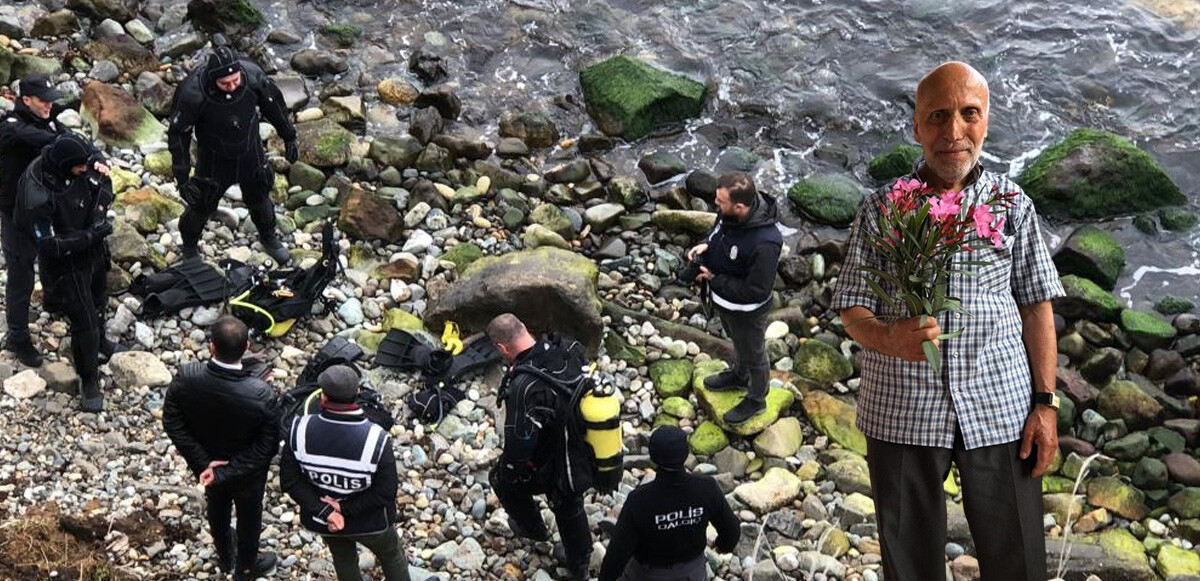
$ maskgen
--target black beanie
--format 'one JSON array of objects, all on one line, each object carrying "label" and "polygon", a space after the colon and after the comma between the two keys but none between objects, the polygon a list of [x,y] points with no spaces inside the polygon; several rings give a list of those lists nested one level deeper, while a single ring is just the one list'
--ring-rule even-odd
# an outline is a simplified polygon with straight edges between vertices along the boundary
[{"label": "black beanie", "polygon": [[236,55],[233,50],[226,46],[219,46],[208,58],[205,73],[205,77],[208,83],[213,84],[219,79],[242,71],[242,67]]},{"label": "black beanie", "polygon": [[687,458],[689,453],[686,435],[679,427],[667,425],[657,428],[652,434],[649,441],[649,453],[651,461],[660,468],[672,470],[678,470],[682,468]]},{"label": "black beanie", "polygon": [[78,165],[85,164],[91,158],[95,151],[90,142],[75,133],[66,133],[57,138],[52,144],[48,146],[44,154],[48,168],[56,172],[61,176],[69,176],[71,169]]}]

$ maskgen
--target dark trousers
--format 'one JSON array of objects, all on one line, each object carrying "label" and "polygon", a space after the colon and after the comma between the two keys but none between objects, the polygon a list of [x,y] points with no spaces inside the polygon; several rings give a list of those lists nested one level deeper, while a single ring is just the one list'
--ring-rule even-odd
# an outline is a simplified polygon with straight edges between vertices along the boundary
[{"label": "dark trousers", "polygon": [[883,560],[884,578],[890,581],[945,580],[945,548],[947,532],[946,501],[943,485],[953,461],[958,467],[962,482],[964,511],[973,537],[983,581],[1045,580],[1046,557],[1042,515],[1041,478],[1030,477],[1037,453],[1026,460],[1019,459],[1019,441],[966,451],[958,433],[953,449],[896,444],[868,438],[868,462]]},{"label": "dark trousers", "polygon": [[37,256],[36,242],[31,232],[15,224],[10,212],[0,212],[0,240],[5,262],[6,286],[6,320],[8,332],[6,339],[10,344],[14,342],[30,342],[30,336],[28,327],[31,297],[34,286],[34,267]]},{"label": "dark trousers", "polygon": [[261,531],[263,498],[267,477],[265,466],[262,473],[206,487],[207,509],[206,515],[218,557],[223,567],[234,562],[234,536],[230,526],[232,509],[236,507],[237,518],[236,535],[236,566],[239,571],[245,571],[253,566],[257,557]]},{"label": "dark trousers", "polygon": [[642,564],[635,558],[629,561],[619,581],[707,581],[708,577],[707,570],[707,561],[703,554],[693,560],[666,567],[654,567]]},{"label": "dark trousers", "polygon": [[43,286],[43,303],[48,311],[60,313],[66,316],[70,325],[73,363],[80,378],[84,397],[99,396],[99,353],[104,342],[107,272],[110,262],[107,248],[102,245],[73,259],[64,259],[53,265],[49,259],[42,261],[41,275]]},{"label": "dark trousers", "polygon": [[591,531],[584,508],[582,496],[558,492],[552,484],[535,480],[521,481],[497,467],[490,472],[489,480],[501,504],[516,524],[527,533],[536,536],[548,536],[546,525],[541,515],[538,503],[533,496],[537,494],[546,494],[547,500],[554,515],[569,564],[573,566],[589,562],[591,552]]},{"label": "dark trousers", "polygon": [[[214,151],[200,147],[193,179],[200,178],[212,180],[217,190],[213,195],[218,197],[234,184],[238,184],[242,190],[243,200],[262,239],[270,239],[275,237],[276,221],[274,205],[270,195],[274,182],[274,173],[268,164],[262,145],[255,139],[249,146],[250,150],[238,158],[230,159],[218,157]],[[185,246],[198,244],[205,224],[213,212],[206,208],[199,208],[188,204],[180,218],[179,228]],[[215,203],[209,207],[216,209]]]},{"label": "dark trousers", "polygon": [[410,581],[407,561],[398,534],[394,528],[390,527],[383,532],[371,534],[339,536],[322,535],[331,552],[338,581],[363,581],[359,566],[357,545],[361,544],[374,554],[377,562],[382,569],[385,581]]},{"label": "dark trousers", "polygon": [[765,347],[765,332],[767,325],[767,315],[770,308],[770,303],[754,311],[745,312],[727,310],[716,306],[723,328],[734,346],[736,357],[733,368],[740,377],[747,378],[753,374],[761,378],[750,378],[746,398],[762,402],[766,399],[768,382],[764,380],[769,374],[770,364]]}]

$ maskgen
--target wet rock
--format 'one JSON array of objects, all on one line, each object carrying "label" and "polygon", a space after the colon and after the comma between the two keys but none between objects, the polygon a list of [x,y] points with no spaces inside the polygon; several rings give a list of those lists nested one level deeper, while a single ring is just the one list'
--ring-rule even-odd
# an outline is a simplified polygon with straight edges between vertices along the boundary
[{"label": "wet rock", "polygon": [[1125,252],[1118,242],[1107,232],[1091,225],[1076,229],[1054,256],[1054,262],[1060,273],[1064,275],[1073,274],[1091,280],[1102,288],[1112,290],[1125,264]]},{"label": "wet rock", "polygon": [[447,85],[438,85],[427,89],[420,94],[412,105],[417,108],[434,107],[442,118],[449,120],[457,120],[462,111],[462,104],[460,99],[451,87]]},{"label": "wet rock", "polygon": [[580,183],[588,179],[591,174],[591,167],[587,160],[575,160],[554,167],[545,172],[544,178],[549,182],[559,184],[576,183]]},{"label": "wet rock", "polygon": [[792,186],[787,193],[789,199],[809,218],[819,223],[839,227],[846,227],[851,224],[864,197],[863,188],[857,181],[840,174],[823,174],[804,179]]},{"label": "wet rock", "polygon": [[1052,305],[1055,313],[1063,316],[1069,320],[1075,320],[1084,319],[1093,321],[1116,322],[1123,307],[1117,297],[1090,280],[1079,276],[1069,274],[1061,277],[1061,281],[1065,291],[1066,295],[1052,300]]},{"label": "wet rock", "polygon": [[888,182],[908,174],[912,172],[916,159],[922,155],[922,151],[920,147],[910,144],[901,144],[871,160],[868,165],[868,174],[878,182]]},{"label": "wet rock", "polygon": [[617,177],[611,180],[607,186],[608,198],[615,203],[620,203],[628,209],[634,209],[641,206],[650,200],[644,189],[638,181],[631,178]]},{"label": "wet rock", "polygon": [[390,243],[396,243],[401,240],[404,227],[403,218],[393,204],[377,195],[366,192],[354,187],[346,197],[342,205],[338,221],[338,228],[349,235],[362,240],[383,240]]},{"label": "wet rock", "polygon": [[655,210],[652,215],[652,221],[657,228],[670,233],[683,233],[701,236],[708,234],[715,224],[717,217],[716,213],[685,210],[664,210]]},{"label": "wet rock", "polygon": [[307,48],[294,53],[290,62],[291,68],[302,75],[311,76],[334,75],[345,73],[349,70],[349,66],[345,59],[341,58],[334,54],[319,49]]},{"label": "wet rock", "polygon": [[855,426],[856,406],[823,392],[814,391],[806,395],[802,402],[805,413],[812,425],[835,442],[862,455],[866,454],[866,438]]},{"label": "wet rock", "polygon": [[138,14],[139,6],[139,0],[68,0],[67,7],[88,15],[95,19],[111,19],[121,22],[125,22],[135,18]]},{"label": "wet rock", "polygon": [[122,72],[135,76],[143,72],[156,70],[159,65],[159,59],[153,52],[143,46],[139,42],[128,35],[121,32],[87,44],[87,49],[93,59],[104,59],[115,63]]},{"label": "wet rock", "polygon": [[1117,515],[1130,520],[1140,520],[1146,516],[1147,511],[1144,494],[1139,490],[1114,478],[1105,476],[1093,479],[1088,485],[1087,489],[1088,503],[1093,506],[1105,508]]},{"label": "wet rock", "polygon": [[658,151],[642,157],[637,166],[643,173],[651,184],[658,184],[687,171],[686,165],[678,155],[670,152]]},{"label": "wet rock", "polygon": [[[511,113],[503,116],[499,122],[499,135],[502,137],[519,139],[531,149],[539,149],[553,146],[559,141],[560,135],[558,129],[550,118],[543,113],[534,111],[524,111],[516,113]],[[582,181],[580,180],[567,180],[571,181]]]},{"label": "wet rock", "polygon": [[585,211],[583,217],[586,223],[592,226],[593,232],[602,232],[617,223],[618,219],[626,212],[625,207],[619,204],[611,203],[603,203],[589,208]]},{"label": "wet rock", "polygon": [[[1072,537],[1070,551],[1066,548],[1067,543],[1062,538],[1047,538],[1047,555],[1066,555],[1064,571],[1085,571],[1107,581],[1123,580],[1128,581],[1153,581],[1158,578],[1150,567],[1142,544],[1125,529],[1112,529],[1097,533]],[[1055,578],[1059,569],[1059,559],[1047,559],[1047,578]]]},{"label": "wet rock", "polygon": [[408,69],[420,79],[426,83],[436,83],[447,76],[447,72],[444,67],[442,57],[429,47],[422,46],[412,52],[408,61]]},{"label": "wet rock", "polygon": [[693,369],[693,364],[690,360],[680,359],[665,359],[653,362],[649,368],[649,376],[655,387],[656,392],[663,398],[675,396],[685,396],[690,388]]},{"label": "wet rock", "polygon": [[853,364],[835,348],[822,341],[810,340],[801,344],[797,349],[794,355],[793,372],[813,382],[823,388],[828,388],[835,383],[849,379],[853,373]]},{"label": "wet rock", "polygon": [[1111,217],[1141,212],[1165,206],[1182,205],[1187,201],[1173,181],[1150,156],[1125,139],[1110,133],[1085,128],[1075,130],[1062,142],[1046,150],[1028,166],[1017,181],[1032,199],[1040,211],[1050,216],[1075,219]]},{"label": "wet rock", "polygon": [[403,169],[411,166],[415,163],[423,148],[420,142],[415,138],[407,136],[398,137],[378,136],[372,141],[367,157],[381,164],[399,169]]},{"label": "wet rock", "polygon": [[36,37],[51,36],[67,36],[79,30],[79,19],[73,11],[67,9],[63,9],[41,16],[35,21],[31,30],[31,35]]},{"label": "wet rock", "polygon": [[320,168],[329,168],[343,166],[349,161],[351,147],[356,141],[355,135],[338,124],[326,119],[322,119],[314,121],[296,124],[297,136],[297,143],[301,160],[312,166]]},{"label": "wet rock", "polygon": [[702,110],[706,92],[705,86],[693,80],[657,69],[637,59],[625,56],[616,56],[587,68],[580,73],[580,84],[589,113],[603,132],[609,135],[620,136],[630,141],[643,137],[661,125],[679,122],[699,114]]},{"label": "wet rock", "polygon": [[416,100],[420,93],[420,91],[410,83],[400,78],[387,78],[379,82],[376,89],[381,100],[386,103],[393,105],[410,105]]},{"label": "wet rock", "polygon": [[351,95],[330,97],[322,104],[321,109],[324,113],[325,118],[344,126],[353,131],[361,131],[365,129],[366,123],[363,105],[361,97]]},{"label": "wet rock", "polygon": [[1158,420],[1162,413],[1162,406],[1155,399],[1140,388],[1136,383],[1126,380],[1114,380],[1101,391],[1097,399],[1098,411],[1107,418],[1122,418],[1131,429],[1142,429],[1157,424]]},{"label": "wet rock", "polygon": [[442,131],[443,125],[443,119],[436,109],[432,107],[416,108],[412,114],[409,125],[409,133],[422,145],[426,145],[430,143],[436,135]]},{"label": "wet rock", "polygon": [[1158,315],[1130,309],[1126,309],[1121,312],[1120,320],[1121,326],[1129,335],[1134,344],[1143,350],[1148,352],[1169,347],[1176,334],[1175,329]]},{"label": "wet rock", "polygon": [[107,143],[121,147],[137,147],[154,142],[164,141],[165,135],[165,127],[133,97],[120,88],[97,81],[92,81],[84,86],[80,115],[88,122],[99,137]]},{"label": "wet rock", "polygon": [[1200,486],[1200,461],[1189,455],[1182,453],[1170,453],[1163,457],[1162,461],[1167,468],[1171,481],[1188,486]]}]

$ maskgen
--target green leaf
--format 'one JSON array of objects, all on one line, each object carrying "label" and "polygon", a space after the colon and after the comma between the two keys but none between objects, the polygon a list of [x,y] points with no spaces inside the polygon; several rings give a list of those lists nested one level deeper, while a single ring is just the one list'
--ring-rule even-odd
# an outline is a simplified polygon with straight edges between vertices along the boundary
[{"label": "green leaf", "polygon": [[941,361],[941,357],[940,352],[935,344],[931,341],[922,341],[922,347],[926,357],[927,361],[934,373],[940,375]]},{"label": "green leaf", "polygon": [[922,313],[921,302],[919,298],[910,293],[903,296],[904,299],[908,308],[908,315],[911,317]]},{"label": "green leaf", "polygon": [[936,339],[941,340],[945,340],[955,338],[963,334],[965,328],[949,333],[944,333],[936,337]]},{"label": "green leaf", "polygon": [[904,288],[899,279],[887,272],[879,269],[867,266],[860,266],[859,268],[864,271],[877,276],[886,281],[899,288]]},{"label": "green leaf", "polygon": [[873,292],[893,310],[898,310],[898,306],[894,301],[889,294],[884,291],[873,279],[865,278],[865,280]]}]

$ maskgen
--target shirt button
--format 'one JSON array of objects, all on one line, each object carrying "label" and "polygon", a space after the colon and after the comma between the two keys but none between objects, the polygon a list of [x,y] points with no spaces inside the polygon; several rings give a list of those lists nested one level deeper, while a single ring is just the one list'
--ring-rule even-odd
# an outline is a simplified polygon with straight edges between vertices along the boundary
[{"label": "shirt button", "polygon": [[957,351],[955,351],[951,353],[954,358],[958,358],[959,357],[959,353]]},{"label": "shirt button", "polygon": [[955,315],[954,315],[956,319],[961,319],[961,313],[955,313]]}]

